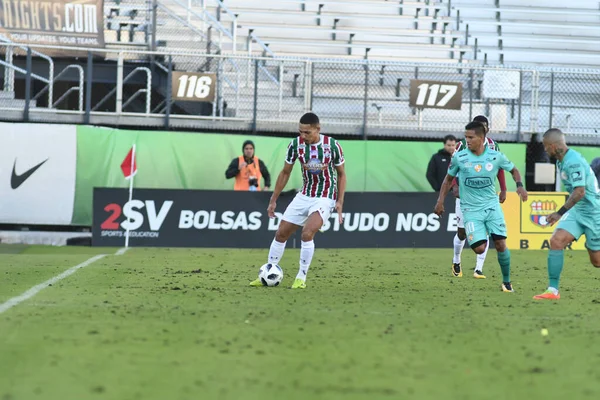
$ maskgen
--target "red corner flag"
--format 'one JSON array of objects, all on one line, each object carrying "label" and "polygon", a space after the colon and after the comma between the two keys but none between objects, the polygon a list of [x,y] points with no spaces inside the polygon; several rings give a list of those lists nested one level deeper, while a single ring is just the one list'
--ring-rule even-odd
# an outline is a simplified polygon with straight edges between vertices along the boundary
[{"label": "red corner flag", "polygon": [[121,169],[126,179],[130,178],[137,173],[137,166],[135,158],[135,147],[132,147],[123,161],[121,165]]}]

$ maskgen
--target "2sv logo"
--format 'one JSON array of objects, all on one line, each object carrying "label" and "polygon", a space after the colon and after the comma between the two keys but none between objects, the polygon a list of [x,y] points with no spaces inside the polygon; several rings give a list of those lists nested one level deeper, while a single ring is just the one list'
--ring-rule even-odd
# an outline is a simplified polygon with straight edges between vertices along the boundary
[{"label": "2sv logo", "polygon": [[[143,224],[145,220],[144,214],[138,210],[145,208],[149,226],[151,231],[159,231],[167,215],[173,204],[173,201],[165,201],[157,213],[155,201],[149,200],[143,202],[140,200],[133,200],[128,202],[122,207],[116,203],[110,203],[104,207],[104,211],[111,214],[101,225],[101,230],[118,230],[120,226],[123,230],[135,230],[140,228]],[[123,215],[126,219],[119,224],[117,221]]]},{"label": "2sv logo", "polygon": [[214,100],[215,74],[204,74],[180,72],[173,72],[173,91],[172,95],[175,100],[196,101],[203,101],[210,102]]},{"label": "2sv logo", "polygon": [[461,109],[462,100],[462,84],[458,83],[446,82],[411,80],[410,87],[410,106],[414,107],[425,108]]}]

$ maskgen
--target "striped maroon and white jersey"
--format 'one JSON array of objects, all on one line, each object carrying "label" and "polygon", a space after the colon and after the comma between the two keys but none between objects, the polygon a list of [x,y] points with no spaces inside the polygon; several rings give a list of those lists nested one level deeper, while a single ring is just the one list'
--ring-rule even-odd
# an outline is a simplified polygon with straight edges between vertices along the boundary
[{"label": "striped maroon and white jersey", "polygon": [[335,200],[337,199],[337,174],[335,167],[344,164],[344,159],[342,147],[337,140],[326,135],[320,134],[320,142],[310,145],[305,143],[301,137],[297,137],[292,140],[288,147],[285,162],[292,165],[298,159],[302,170],[303,181],[302,194],[311,197],[329,198]]}]

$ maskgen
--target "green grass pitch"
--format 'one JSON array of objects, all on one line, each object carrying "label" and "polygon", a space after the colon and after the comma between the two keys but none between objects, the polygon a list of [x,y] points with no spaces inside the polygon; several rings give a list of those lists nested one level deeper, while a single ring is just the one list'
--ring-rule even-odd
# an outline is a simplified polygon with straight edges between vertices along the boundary
[{"label": "green grass pitch", "polygon": [[[0,314],[0,400],[75,400],[299,399],[600,399],[600,271],[590,265],[586,251],[567,252],[559,302],[536,302],[531,298],[547,285],[546,251],[512,251],[512,280],[516,293],[500,293],[501,277],[495,251],[489,251],[484,270],[487,280],[472,279],[475,256],[467,247],[463,253],[463,278],[450,277],[451,248],[430,250],[324,249],[317,248],[308,277],[306,290],[289,290],[297,271],[298,250],[287,249],[281,264],[285,274],[283,285],[273,288],[247,286],[266,259],[267,250],[213,249],[133,249],[121,256],[114,256],[115,249],[26,247],[0,247],[0,304],[102,252],[109,255],[46,288],[33,297]],[[540,335],[543,327],[549,330],[549,336]]]}]

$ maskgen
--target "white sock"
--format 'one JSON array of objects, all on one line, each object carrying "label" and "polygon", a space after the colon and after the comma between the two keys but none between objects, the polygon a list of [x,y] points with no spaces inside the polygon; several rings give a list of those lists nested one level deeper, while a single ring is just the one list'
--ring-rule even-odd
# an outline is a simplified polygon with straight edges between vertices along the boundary
[{"label": "white sock", "polygon": [[301,243],[299,270],[296,279],[301,279],[305,281],[306,279],[307,273],[314,254],[314,250],[315,246],[313,240],[307,242],[303,241]]},{"label": "white sock", "polygon": [[460,240],[458,236],[458,234],[456,234],[453,241],[454,250],[453,263],[457,264],[461,262],[461,255],[465,241],[466,240]]},{"label": "white sock", "polygon": [[484,252],[480,254],[477,254],[476,261],[476,265],[475,270],[480,271],[482,271],[484,262],[489,248],[490,242],[489,238],[488,240]]},{"label": "white sock", "polygon": [[281,259],[285,250],[286,242],[279,242],[274,239],[273,240],[269,250],[268,261],[266,262],[273,264],[279,265]]},{"label": "white sock", "polygon": [[548,289],[547,290],[552,292],[553,294],[557,295],[558,293],[558,289],[557,289],[553,287],[548,287]]}]

